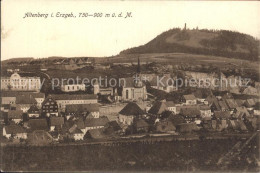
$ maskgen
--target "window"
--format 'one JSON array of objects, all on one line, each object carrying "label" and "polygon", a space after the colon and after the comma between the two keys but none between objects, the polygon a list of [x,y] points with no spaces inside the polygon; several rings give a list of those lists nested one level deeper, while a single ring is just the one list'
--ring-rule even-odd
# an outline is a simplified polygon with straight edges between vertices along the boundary
[{"label": "window", "polygon": [[126,99],[128,99],[129,95],[128,97],[129,94],[127,89],[126,92]]}]

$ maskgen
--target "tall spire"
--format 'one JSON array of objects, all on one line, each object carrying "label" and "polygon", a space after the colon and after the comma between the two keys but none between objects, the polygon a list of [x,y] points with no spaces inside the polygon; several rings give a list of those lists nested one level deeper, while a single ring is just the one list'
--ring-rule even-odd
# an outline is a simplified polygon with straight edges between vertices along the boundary
[{"label": "tall spire", "polygon": [[138,62],[137,71],[138,75],[141,71],[140,64],[140,60],[138,56]]}]

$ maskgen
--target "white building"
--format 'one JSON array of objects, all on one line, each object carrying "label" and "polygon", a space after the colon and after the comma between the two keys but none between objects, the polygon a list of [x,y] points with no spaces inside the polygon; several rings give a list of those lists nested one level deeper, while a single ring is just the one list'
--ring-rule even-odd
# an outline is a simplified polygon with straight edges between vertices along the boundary
[{"label": "white building", "polygon": [[19,74],[16,72],[9,77],[1,77],[1,90],[5,90],[20,91],[34,91],[39,92],[41,88],[41,84],[40,77],[38,77],[31,73],[19,73]]},{"label": "white building", "polygon": [[67,85],[63,85],[61,86],[61,90],[64,92],[72,92],[81,91],[85,91],[86,90],[85,85],[86,84],[69,84]]}]

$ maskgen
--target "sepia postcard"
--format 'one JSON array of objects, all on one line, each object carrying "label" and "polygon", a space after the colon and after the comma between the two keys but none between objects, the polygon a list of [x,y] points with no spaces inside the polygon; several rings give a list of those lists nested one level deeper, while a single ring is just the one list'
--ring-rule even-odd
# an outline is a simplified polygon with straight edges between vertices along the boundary
[{"label": "sepia postcard", "polygon": [[2,0],[1,5],[1,61],[0,168],[0,172],[260,172],[260,167],[260,55],[260,1],[101,1],[73,0]]}]

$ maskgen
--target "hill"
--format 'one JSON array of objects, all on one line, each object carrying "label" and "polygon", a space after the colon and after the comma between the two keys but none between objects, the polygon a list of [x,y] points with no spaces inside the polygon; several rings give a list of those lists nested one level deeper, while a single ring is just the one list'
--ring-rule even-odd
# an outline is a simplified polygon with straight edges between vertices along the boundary
[{"label": "hill", "polygon": [[128,49],[121,52],[120,51],[120,55],[129,54],[159,53],[186,53],[217,56],[228,57],[250,60],[259,60],[259,55],[258,51],[259,49],[259,42],[260,41],[249,35],[231,31],[223,30],[217,31],[213,30],[209,30],[203,29],[204,30],[192,29],[194,30],[184,29],[175,28],[164,32],[146,44],[141,46]]}]

